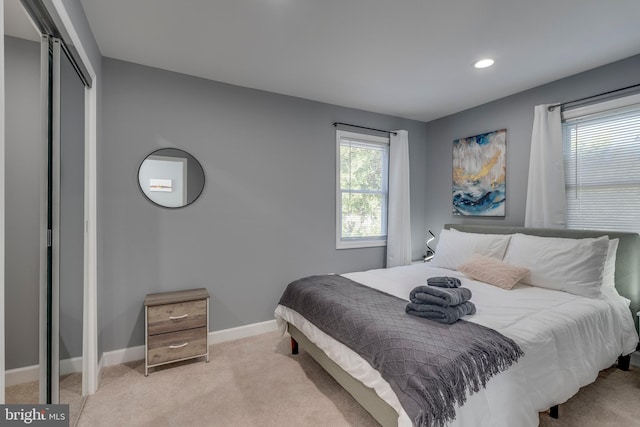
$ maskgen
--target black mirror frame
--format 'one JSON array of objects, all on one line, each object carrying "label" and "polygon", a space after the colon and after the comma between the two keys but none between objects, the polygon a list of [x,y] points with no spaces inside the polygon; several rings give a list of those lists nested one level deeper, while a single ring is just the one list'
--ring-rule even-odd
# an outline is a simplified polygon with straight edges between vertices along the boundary
[{"label": "black mirror frame", "polygon": [[[181,209],[191,205],[197,201],[201,196],[206,185],[206,174],[204,173],[204,169],[198,159],[190,153],[182,149],[174,147],[164,147],[155,150],[145,156],[143,160],[139,163],[136,176],[136,180],[139,191],[144,197],[148,201],[152,204],[158,207],[172,210]],[[160,204],[149,198],[142,188],[140,181],[140,170],[144,162],[151,156],[157,154],[157,153],[167,149],[181,151],[195,161],[195,162],[199,167],[202,172],[202,185],[199,192],[192,200],[181,206],[167,206]]]}]

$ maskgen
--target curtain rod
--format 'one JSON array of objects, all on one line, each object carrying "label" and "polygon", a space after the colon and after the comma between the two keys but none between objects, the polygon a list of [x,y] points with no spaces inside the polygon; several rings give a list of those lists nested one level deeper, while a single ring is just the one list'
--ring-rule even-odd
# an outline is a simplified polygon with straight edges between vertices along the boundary
[{"label": "curtain rod", "polygon": [[397,132],[386,130],[377,129],[368,127],[340,122],[334,122],[333,124],[336,128],[338,125],[342,125],[346,126],[359,128],[364,129],[381,132],[390,134],[397,135]]},{"label": "curtain rod", "polygon": [[640,84],[635,84],[629,86],[609,91],[590,96],[565,102],[552,105],[548,106],[548,111],[553,111],[557,107],[564,107],[565,105],[579,102],[588,100],[594,98],[616,93],[635,88],[640,87]]}]

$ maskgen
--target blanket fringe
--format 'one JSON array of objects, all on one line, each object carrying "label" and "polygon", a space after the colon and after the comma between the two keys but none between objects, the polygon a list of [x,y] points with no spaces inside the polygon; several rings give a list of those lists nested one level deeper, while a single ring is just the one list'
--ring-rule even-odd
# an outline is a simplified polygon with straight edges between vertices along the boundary
[{"label": "blanket fringe", "polygon": [[511,340],[505,337],[505,341],[478,343],[473,344],[469,352],[458,355],[455,359],[445,367],[438,369],[435,376],[438,379],[430,384],[423,384],[421,376],[413,376],[413,382],[417,389],[423,396],[431,410],[422,413],[414,419],[414,425],[422,427],[445,427],[447,423],[455,419],[455,404],[462,406],[466,401],[468,391],[470,395],[485,387],[490,378],[508,368],[525,353]]}]

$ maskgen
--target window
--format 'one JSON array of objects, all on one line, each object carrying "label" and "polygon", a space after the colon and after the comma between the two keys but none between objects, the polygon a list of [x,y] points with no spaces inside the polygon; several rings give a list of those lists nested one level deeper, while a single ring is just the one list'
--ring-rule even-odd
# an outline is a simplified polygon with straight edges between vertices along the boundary
[{"label": "window", "polygon": [[567,228],[580,229],[603,229],[636,232],[640,231],[640,162],[640,96],[634,96],[568,111],[564,116],[563,129],[563,136],[567,209]]},{"label": "window", "polygon": [[388,177],[389,138],[336,130],[337,150],[337,192],[336,215],[337,219],[336,234],[336,247],[339,249],[378,246],[386,245],[387,221]]}]

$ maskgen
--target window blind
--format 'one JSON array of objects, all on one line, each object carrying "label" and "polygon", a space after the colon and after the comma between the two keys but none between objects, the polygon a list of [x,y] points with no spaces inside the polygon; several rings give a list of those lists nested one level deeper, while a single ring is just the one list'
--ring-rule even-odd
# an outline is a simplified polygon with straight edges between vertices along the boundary
[{"label": "window blind", "polygon": [[563,124],[563,134],[567,215],[567,228],[580,229],[601,229],[640,232],[640,103],[632,106],[587,115],[566,120]]}]

